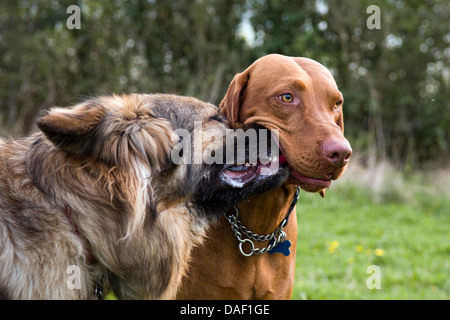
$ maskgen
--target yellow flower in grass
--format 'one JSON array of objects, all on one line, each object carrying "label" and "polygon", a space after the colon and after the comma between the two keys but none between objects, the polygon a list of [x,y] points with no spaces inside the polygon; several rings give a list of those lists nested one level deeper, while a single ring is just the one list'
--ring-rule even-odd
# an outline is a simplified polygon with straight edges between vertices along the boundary
[{"label": "yellow flower in grass", "polygon": [[360,253],[363,252],[364,249],[362,245],[359,245],[355,247],[356,252]]},{"label": "yellow flower in grass", "polygon": [[381,257],[385,255],[385,250],[378,248],[376,249],[375,249],[374,253],[376,254],[374,255]]},{"label": "yellow flower in grass", "polygon": [[336,240],[332,240],[327,249],[327,252],[331,254],[335,252],[336,252],[337,248],[338,248],[340,243],[338,243],[340,242]]}]

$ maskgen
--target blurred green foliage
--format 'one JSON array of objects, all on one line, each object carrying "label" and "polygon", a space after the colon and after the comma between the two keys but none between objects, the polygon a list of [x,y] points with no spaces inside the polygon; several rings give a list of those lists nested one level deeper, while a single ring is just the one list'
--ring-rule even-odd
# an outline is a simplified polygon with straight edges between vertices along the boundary
[{"label": "blurred green foliage", "polygon": [[[362,161],[374,159],[388,159],[406,171],[422,167],[430,163],[444,165],[450,154],[450,4],[445,0],[336,1],[332,0],[304,1],[263,0],[205,1],[115,0],[111,1],[7,0],[0,3],[0,133],[14,136],[26,134],[34,130],[33,124],[41,110],[57,105],[71,105],[86,96],[114,93],[147,92],[167,92],[193,96],[218,104],[223,96],[234,74],[243,70],[258,57],[270,53],[310,57],[322,63],[332,71],[345,98],[346,133],[355,149],[364,150]],[[65,24],[71,13],[66,13],[67,7],[74,4],[81,8],[81,29],[69,30]],[[365,11],[372,4],[379,5],[381,13],[381,29],[367,29],[366,22],[370,14]]]}]

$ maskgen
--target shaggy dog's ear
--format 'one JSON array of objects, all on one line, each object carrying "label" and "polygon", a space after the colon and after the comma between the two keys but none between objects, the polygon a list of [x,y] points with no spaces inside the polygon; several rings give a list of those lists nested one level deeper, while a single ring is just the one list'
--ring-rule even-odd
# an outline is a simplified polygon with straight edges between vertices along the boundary
[{"label": "shaggy dog's ear", "polygon": [[38,127],[55,146],[77,157],[103,161],[109,165],[129,168],[131,162],[141,163],[153,172],[159,170],[169,161],[171,149],[176,138],[168,120],[157,118],[152,116],[144,98],[138,94],[129,96],[115,96],[94,98],[71,108],[54,108],[45,116],[39,119],[37,123]]},{"label": "shaggy dog's ear", "polygon": [[105,115],[106,111],[102,106],[95,104],[91,99],[83,103],[71,108],[52,108],[48,114],[37,121],[37,125],[39,128],[54,145],[66,151],[75,153],[80,156],[87,155],[93,146],[94,133],[95,129]]}]

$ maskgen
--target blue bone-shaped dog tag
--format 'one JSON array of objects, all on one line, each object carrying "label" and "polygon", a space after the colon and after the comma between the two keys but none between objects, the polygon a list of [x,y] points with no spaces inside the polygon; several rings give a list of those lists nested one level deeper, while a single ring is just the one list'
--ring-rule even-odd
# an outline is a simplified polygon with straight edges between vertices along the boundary
[{"label": "blue bone-shaped dog tag", "polygon": [[[291,252],[290,250],[291,242],[288,240],[286,240],[278,244],[268,252],[271,254],[273,254],[279,252],[285,255],[285,256],[289,256]],[[271,245],[273,244],[275,240],[273,239],[269,241],[269,245]]]}]

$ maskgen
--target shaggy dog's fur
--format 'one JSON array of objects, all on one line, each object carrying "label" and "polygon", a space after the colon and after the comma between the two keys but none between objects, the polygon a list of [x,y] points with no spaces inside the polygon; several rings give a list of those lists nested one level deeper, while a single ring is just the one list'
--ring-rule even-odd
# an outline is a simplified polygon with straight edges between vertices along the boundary
[{"label": "shaggy dog's fur", "polygon": [[[192,146],[200,143],[202,150],[217,151],[225,147],[223,141],[213,141],[209,135],[224,134],[227,126],[213,106],[192,98],[169,95],[136,95],[96,97],[71,108],[56,108],[37,121],[40,132],[21,140],[0,140],[0,298],[13,299],[94,299],[94,285],[101,276],[105,290],[112,289],[117,298],[134,299],[169,299],[174,297],[189,260],[191,249],[201,242],[207,228],[220,214],[249,196],[279,186],[288,176],[287,170],[281,168],[267,176],[245,174],[247,167],[234,168],[224,164],[175,164],[171,159],[171,153],[179,139],[174,130],[179,127],[193,134],[194,121],[201,121],[203,137],[192,137]],[[231,179],[239,179],[239,184],[233,184]]]}]

